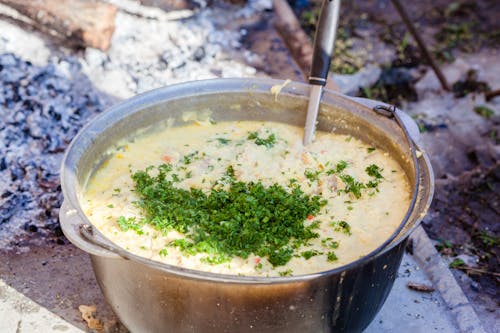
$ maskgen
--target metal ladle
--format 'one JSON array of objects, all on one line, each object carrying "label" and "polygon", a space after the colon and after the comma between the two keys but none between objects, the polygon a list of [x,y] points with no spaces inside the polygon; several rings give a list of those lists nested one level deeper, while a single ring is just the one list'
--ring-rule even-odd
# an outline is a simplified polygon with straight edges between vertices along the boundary
[{"label": "metal ladle", "polygon": [[314,40],[313,57],[309,81],[311,87],[305,126],[303,141],[304,146],[309,144],[313,141],[319,107],[322,95],[323,88],[326,84],[335,42],[339,15],[340,4],[340,0],[324,0],[321,9]]}]

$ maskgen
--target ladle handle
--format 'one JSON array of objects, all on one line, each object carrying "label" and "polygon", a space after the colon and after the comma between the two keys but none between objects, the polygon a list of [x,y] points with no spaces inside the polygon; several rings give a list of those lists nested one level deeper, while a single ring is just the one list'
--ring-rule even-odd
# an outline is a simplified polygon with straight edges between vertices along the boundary
[{"label": "ladle handle", "polygon": [[316,27],[315,39],[314,40],[313,57],[309,81],[310,84],[325,86],[329,70],[331,58],[333,54],[339,15],[340,4],[340,0],[324,0],[321,9],[318,23]]}]

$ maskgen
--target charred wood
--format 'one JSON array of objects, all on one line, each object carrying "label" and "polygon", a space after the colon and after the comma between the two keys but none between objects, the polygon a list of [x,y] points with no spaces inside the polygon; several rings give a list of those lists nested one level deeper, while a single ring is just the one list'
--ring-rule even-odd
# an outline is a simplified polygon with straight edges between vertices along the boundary
[{"label": "charred wood", "polygon": [[1,3],[15,10],[22,15],[28,18],[26,22],[42,32],[47,33],[59,39],[63,38],[69,42],[69,46],[78,47],[91,47],[106,50],[110,47],[110,41],[115,28],[115,19],[117,8],[112,5],[98,1],[74,0],[0,0]]}]

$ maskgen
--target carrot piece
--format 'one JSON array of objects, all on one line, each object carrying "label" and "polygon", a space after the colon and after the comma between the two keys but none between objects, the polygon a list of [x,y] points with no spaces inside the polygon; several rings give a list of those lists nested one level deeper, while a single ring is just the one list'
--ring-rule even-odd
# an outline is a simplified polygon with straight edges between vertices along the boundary
[{"label": "carrot piece", "polygon": [[161,158],[163,161],[168,163],[172,162],[173,158],[172,157],[167,155],[163,155]]}]

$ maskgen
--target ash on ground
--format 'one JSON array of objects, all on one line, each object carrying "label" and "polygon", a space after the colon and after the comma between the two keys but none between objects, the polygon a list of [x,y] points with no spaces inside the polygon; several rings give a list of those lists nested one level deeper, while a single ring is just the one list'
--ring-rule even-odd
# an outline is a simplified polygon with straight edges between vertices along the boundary
[{"label": "ash on ground", "polygon": [[59,178],[60,162],[65,149],[78,130],[95,115],[103,110],[107,103],[89,83],[85,76],[81,73],[81,67],[77,62],[61,61],[41,67],[35,66],[12,54],[2,54],[0,58],[0,216],[0,245],[3,249],[8,245],[16,245],[16,237],[24,231],[49,236],[62,236],[58,222],[58,210],[62,197]]},{"label": "ash on ground", "polygon": [[[65,242],[58,223],[58,212],[62,199],[59,178],[60,163],[66,147],[81,127],[102,110],[121,99],[149,90],[184,81],[223,77],[240,77],[264,75],[245,63],[234,60],[229,53],[241,49],[240,40],[245,33],[244,29],[238,29],[234,22],[243,22],[269,9],[271,4],[270,0],[254,0],[241,7],[221,3],[195,11],[165,12],[156,8],[140,6],[134,1],[110,1],[119,7],[111,48],[106,53],[95,49],[69,50],[28,29],[24,30],[8,22],[0,20],[0,118],[0,236],[0,249],[30,250],[24,244],[32,242]],[[40,234],[45,237],[29,237]]]}]

